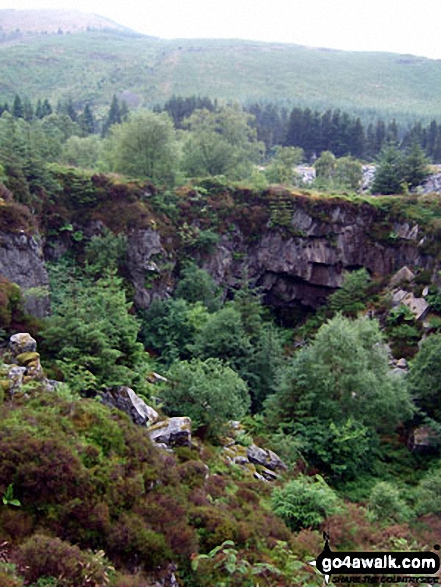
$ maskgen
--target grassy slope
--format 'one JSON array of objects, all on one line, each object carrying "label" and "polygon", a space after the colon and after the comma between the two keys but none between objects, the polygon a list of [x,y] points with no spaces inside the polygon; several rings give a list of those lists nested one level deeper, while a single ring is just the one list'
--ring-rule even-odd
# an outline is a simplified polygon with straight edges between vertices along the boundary
[{"label": "grassy slope", "polygon": [[174,93],[184,95],[195,94],[242,101],[267,100],[305,105],[321,109],[331,106],[364,113],[379,112],[384,116],[438,118],[441,110],[441,62],[422,58],[382,53],[364,53],[322,50],[290,45],[228,40],[159,40],[148,37],[107,31],[101,32],[32,37],[21,43],[0,45],[0,100],[10,99],[17,93],[35,98],[48,97],[53,101],[68,95],[81,102],[90,101],[97,105],[109,104],[112,94],[127,91],[137,94],[141,104],[151,105],[166,99]]}]

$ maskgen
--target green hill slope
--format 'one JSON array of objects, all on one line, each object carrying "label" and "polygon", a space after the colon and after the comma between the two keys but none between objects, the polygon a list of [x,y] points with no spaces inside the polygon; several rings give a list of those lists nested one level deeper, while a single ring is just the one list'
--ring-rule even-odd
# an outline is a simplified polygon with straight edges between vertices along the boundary
[{"label": "green hill slope", "polygon": [[306,105],[319,109],[330,107],[356,111],[367,117],[373,113],[403,119],[415,117],[438,118],[441,108],[441,62],[424,58],[385,53],[350,52],[308,48],[304,46],[234,40],[161,40],[127,31],[109,30],[91,30],[75,34],[31,35],[0,45],[0,100],[11,100],[16,93],[37,99],[47,97],[54,102],[69,95],[80,105],[90,101],[96,106],[108,105],[113,94],[124,94],[133,104],[150,106],[168,99],[172,94],[189,95],[195,94],[245,102],[260,100],[280,103]]}]

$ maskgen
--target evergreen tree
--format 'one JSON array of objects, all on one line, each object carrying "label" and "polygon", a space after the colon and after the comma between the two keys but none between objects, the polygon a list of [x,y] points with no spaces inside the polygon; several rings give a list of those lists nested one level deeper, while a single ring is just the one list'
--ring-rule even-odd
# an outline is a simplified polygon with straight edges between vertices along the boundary
[{"label": "evergreen tree", "polygon": [[96,125],[94,117],[90,106],[87,104],[84,109],[80,116],[78,121],[81,129],[82,136],[84,137],[95,132]]},{"label": "evergreen tree", "polygon": [[409,189],[413,189],[422,183],[426,179],[430,172],[428,166],[428,160],[421,147],[418,143],[414,143],[408,150],[405,155],[403,162],[403,167],[404,181],[406,182]]},{"label": "evergreen tree", "polygon": [[31,122],[34,118],[34,112],[33,107],[29,99],[27,97],[24,99],[23,108],[24,118],[27,122]]},{"label": "evergreen tree", "polygon": [[24,109],[22,101],[19,95],[17,94],[14,99],[13,104],[12,111],[12,115],[16,118],[24,118]]},{"label": "evergreen tree", "polygon": [[58,359],[59,365],[68,380],[78,371],[91,374],[95,378],[97,387],[116,385],[143,385],[142,378],[144,363],[147,359],[142,346],[137,340],[139,324],[135,316],[130,313],[131,304],[126,301],[125,292],[120,279],[108,272],[95,282],[72,274],[62,291],[58,291],[58,301],[44,331],[44,349]]},{"label": "evergreen tree", "polygon": [[107,136],[109,130],[113,125],[117,124],[121,124],[122,121],[120,105],[116,95],[113,95],[112,101],[106,118],[104,122],[102,132],[102,136]]},{"label": "evergreen tree", "polygon": [[373,194],[399,194],[404,191],[403,156],[401,152],[392,146],[388,146],[382,150],[377,159],[374,181],[372,187]]}]

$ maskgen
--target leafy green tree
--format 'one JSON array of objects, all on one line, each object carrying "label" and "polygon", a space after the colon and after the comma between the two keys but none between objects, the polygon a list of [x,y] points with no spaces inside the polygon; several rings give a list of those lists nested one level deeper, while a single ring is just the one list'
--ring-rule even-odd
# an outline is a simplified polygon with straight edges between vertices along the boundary
[{"label": "leafy green tree", "polygon": [[328,151],[323,151],[319,158],[315,161],[314,166],[318,178],[322,180],[328,181],[333,179],[336,171],[336,158],[332,152]]},{"label": "leafy green tree", "polygon": [[441,514],[441,471],[439,467],[428,472],[419,483],[415,490],[415,495],[416,499],[415,510],[418,515],[430,514],[434,514],[438,516]]},{"label": "leafy green tree", "polygon": [[178,164],[178,153],[175,132],[171,118],[165,113],[158,114],[148,111],[139,111],[131,116],[127,122],[113,126],[108,139],[107,156],[114,171],[141,178],[147,178],[153,182],[160,183],[173,184]]},{"label": "leafy green tree", "polygon": [[246,331],[242,322],[240,313],[234,306],[228,305],[208,317],[207,321],[196,334],[194,343],[190,348],[195,355],[203,359],[214,357],[221,359],[230,363],[236,370],[240,372],[240,367],[245,359],[250,356],[252,348],[250,337]]},{"label": "leafy green tree", "polygon": [[189,359],[192,355],[191,348],[197,333],[208,318],[208,310],[199,302],[192,304],[182,298],[171,298],[164,300],[154,300],[149,309],[141,313],[142,319],[140,337],[146,348],[160,354],[160,360],[168,366],[178,359]]},{"label": "leafy green tree", "polygon": [[339,500],[335,493],[319,475],[314,479],[300,474],[297,478],[290,481],[282,487],[274,489],[272,496],[272,510],[283,519],[289,528],[295,531],[308,528],[318,528],[325,520],[327,516],[337,512],[339,505]]},{"label": "leafy green tree", "polygon": [[109,271],[117,271],[124,263],[127,251],[127,237],[123,233],[117,234],[112,233],[109,229],[105,228],[101,235],[97,235],[93,236],[85,248],[85,255],[87,266],[87,273],[94,276],[99,277]]},{"label": "leafy green tree", "polygon": [[279,391],[272,398],[268,408],[277,422],[293,422],[309,417],[319,421],[343,425],[349,417],[375,431],[392,431],[400,421],[408,419],[414,413],[409,394],[403,381],[390,375],[387,353],[382,342],[378,321],[361,318],[350,320],[338,314],[321,327],[310,345],[298,351],[282,374]]},{"label": "leafy green tree", "polygon": [[180,415],[184,414],[190,417],[196,429],[204,427],[213,435],[219,434],[221,426],[229,420],[241,419],[247,413],[250,403],[250,399],[247,386],[237,373],[222,361],[213,357],[207,360],[195,359],[189,361],[176,361],[167,373],[169,383],[163,394],[165,404],[164,409],[172,415]]},{"label": "leafy green tree", "polygon": [[294,168],[304,160],[304,154],[303,149],[296,147],[286,147],[276,146],[274,149],[274,154],[270,161],[270,162],[265,171],[265,174],[268,180],[272,183],[279,183],[292,185],[298,182],[299,177]]},{"label": "leafy green tree", "polygon": [[41,122],[41,127],[47,135],[63,143],[70,137],[75,135],[80,136],[81,134],[81,130],[78,124],[71,119],[66,113],[53,113],[43,118]]},{"label": "leafy green tree", "polygon": [[87,137],[72,136],[64,143],[60,157],[61,161],[74,166],[85,168],[96,168],[100,159],[103,147],[102,142],[96,135],[86,136]]},{"label": "leafy green tree", "polygon": [[433,334],[424,340],[419,351],[410,364],[409,383],[409,389],[418,407],[426,414],[438,422],[441,422],[441,364],[439,359],[441,351],[441,334]]},{"label": "leafy green tree", "polygon": [[362,163],[351,157],[343,157],[336,160],[335,182],[338,186],[345,187],[355,190],[359,188],[363,178]]},{"label": "leafy green tree", "polygon": [[[378,452],[379,439],[372,429],[350,417],[345,421],[337,423],[306,417],[282,428],[286,431],[284,437],[296,443],[297,450],[309,465],[320,470],[331,480],[336,484],[353,480],[358,478],[362,472],[372,470],[373,461]],[[279,432],[278,441],[281,442],[283,432]]]},{"label": "leafy green tree", "polygon": [[185,123],[190,132],[184,141],[183,148],[183,171],[190,176],[224,175],[232,179],[241,179],[250,175],[254,164],[260,160],[263,150],[263,144],[257,141],[256,132],[251,125],[252,117],[244,112],[237,106],[229,106],[212,112],[206,109],[195,110]]}]

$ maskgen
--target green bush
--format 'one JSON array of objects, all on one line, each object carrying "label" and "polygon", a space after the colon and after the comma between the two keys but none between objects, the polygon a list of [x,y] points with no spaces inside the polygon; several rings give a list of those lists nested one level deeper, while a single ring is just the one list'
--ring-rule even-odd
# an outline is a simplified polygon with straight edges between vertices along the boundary
[{"label": "green bush", "polygon": [[399,490],[389,482],[378,482],[373,488],[370,495],[368,503],[368,511],[370,516],[373,520],[392,521],[401,522],[409,519],[411,513],[406,503],[401,499]]},{"label": "green bush", "polygon": [[301,475],[280,488],[275,488],[272,494],[272,508],[275,514],[280,516],[284,520],[288,527],[295,531],[299,531],[303,528],[317,528],[323,523],[327,516],[337,512],[338,508],[338,498],[334,491],[330,488],[322,478],[318,476],[314,479]]},{"label": "green bush", "polygon": [[415,509],[418,515],[430,514],[441,515],[441,469],[437,469],[429,472],[420,482],[415,490],[415,494],[416,500]]}]

